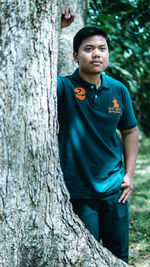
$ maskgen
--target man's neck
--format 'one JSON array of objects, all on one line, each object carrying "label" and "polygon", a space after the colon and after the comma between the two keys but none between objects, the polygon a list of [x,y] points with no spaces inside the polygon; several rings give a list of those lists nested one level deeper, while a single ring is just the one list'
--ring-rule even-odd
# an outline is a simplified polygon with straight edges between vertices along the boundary
[{"label": "man's neck", "polygon": [[86,81],[91,84],[95,84],[97,89],[98,88],[99,88],[101,84],[101,77],[100,73],[94,74],[88,74],[84,73],[79,70],[79,73],[80,77]]}]

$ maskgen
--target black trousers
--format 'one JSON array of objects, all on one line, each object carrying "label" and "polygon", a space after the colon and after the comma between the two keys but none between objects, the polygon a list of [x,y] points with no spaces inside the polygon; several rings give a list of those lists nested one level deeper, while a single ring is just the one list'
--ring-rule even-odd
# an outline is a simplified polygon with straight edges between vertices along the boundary
[{"label": "black trousers", "polygon": [[100,199],[71,199],[74,211],[80,218],[84,222],[85,226],[95,238],[98,242],[102,238],[103,246],[107,248],[115,255],[119,258],[128,263],[128,247],[129,225],[129,220],[128,201],[124,204],[118,202],[119,197],[122,193],[122,190],[120,190],[110,195]]}]

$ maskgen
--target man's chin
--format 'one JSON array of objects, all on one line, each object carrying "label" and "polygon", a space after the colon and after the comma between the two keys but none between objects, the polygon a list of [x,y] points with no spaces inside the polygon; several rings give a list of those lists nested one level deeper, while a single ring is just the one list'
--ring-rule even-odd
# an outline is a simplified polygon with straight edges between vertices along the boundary
[{"label": "man's chin", "polygon": [[94,68],[90,70],[91,74],[95,74],[96,75],[100,74],[103,70],[99,68],[95,68],[94,70]]},{"label": "man's chin", "polygon": [[91,71],[91,74],[93,74],[97,75],[101,73],[100,69],[98,72],[98,70],[96,71]]}]

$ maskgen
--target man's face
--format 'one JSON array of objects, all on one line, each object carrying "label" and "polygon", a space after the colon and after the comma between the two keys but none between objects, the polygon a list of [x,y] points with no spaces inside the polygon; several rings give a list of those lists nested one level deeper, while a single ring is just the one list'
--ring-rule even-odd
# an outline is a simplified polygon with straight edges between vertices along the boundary
[{"label": "man's face", "polygon": [[105,38],[103,36],[99,35],[96,35],[89,37],[84,40],[83,41],[80,46],[78,52],[74,52],[74,58],[77,63],[78,61],[79,67],[79,69],[81,73],[90,74],[96,74],[100,73],[106,69],[108,64],[109,59],[109,55],[107,42]]}]

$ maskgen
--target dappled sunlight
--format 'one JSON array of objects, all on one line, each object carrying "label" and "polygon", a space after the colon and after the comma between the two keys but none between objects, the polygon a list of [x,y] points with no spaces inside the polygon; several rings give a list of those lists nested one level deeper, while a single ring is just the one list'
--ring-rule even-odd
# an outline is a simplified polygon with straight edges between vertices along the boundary
[{"label": "dappled sunlight", "polygon": [[136,174],[146,175],[144,174],[148,175],[146,174],[150,173],[150,166],[148,166],[144,168],[144,170],[140,168],[139,170],[136,170]]}]

